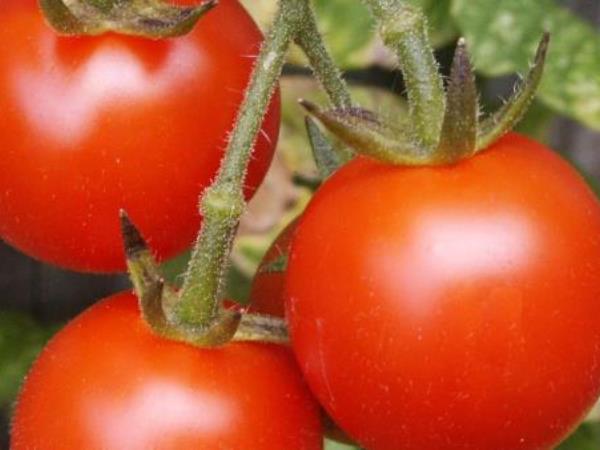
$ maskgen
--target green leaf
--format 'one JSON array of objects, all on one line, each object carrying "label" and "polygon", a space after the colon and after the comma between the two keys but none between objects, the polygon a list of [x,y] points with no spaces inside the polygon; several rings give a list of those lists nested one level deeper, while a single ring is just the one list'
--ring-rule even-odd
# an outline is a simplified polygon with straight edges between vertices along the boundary
[{"label": "green leaf", "polygon": [[600,422],[593,423],[584,423],[565,441],[555,450],[597,450],[600,446]]},{"label": "green leaf", "polygon": [[[317,15],[320,29],[324,36],[337,64],[344,68],[357,67],[363,67],[380,60],[381,52],[376,50],[375,41],[375,32],[376,28],[367,8],[358,0],[313,0]],[[430,35],[433,45],[437,48],[446,44],[455,38],[457,34],[457,29],[450,15],[451,0],[406,0],[411,4],[422,8],[428,18]]]},{"label": "green leaf", "polygon": [[525,72],[543,31],[548,30],[552,36],[545,72],[539,92],[539,100],[559,112],[576,119],[592,128],[600,130],[600,35],[591,26],[551,0],[454,0],[451,14],[466,38],[471,51],[476,69],[487,75],[498,76],[518,71]]},{"label": "green leaf", "polygon": [[334,59],[339,66],[346,67],[364,64],[364,51],[370,46],[374,37],[374,29],[373,20],[367,8],[356,0],[315,0],[314,4],[317,14],[320,30],[325,37]]},{"label": "green leaf", "polygon": [[436,48],[442,47],[451,41],[457,36],[458,32],[456,25],[450,13],[451,7],[451,0],[407,0],[407,2],[421,8],[425,13],[428,19],[430,36],[433,46]]}]

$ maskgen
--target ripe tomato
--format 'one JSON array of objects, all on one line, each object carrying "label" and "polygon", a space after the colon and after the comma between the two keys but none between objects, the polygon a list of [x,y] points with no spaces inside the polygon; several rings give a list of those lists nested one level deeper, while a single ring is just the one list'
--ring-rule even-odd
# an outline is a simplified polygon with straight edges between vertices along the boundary
[{"label": "ripe tomato", "polygon": [[234,343],[218,349],[201,349],[156,337],[140,318],[135,296],[129,293],[121,293],[98,303],[69,324],[52,339],[32,368],[19,396],[12,425],[12,449],[142,450],[151,449],[322,449],[322,438],[318,406],[304,383],[290,350],[272,344]]},{"label": "ripe tomato", "polygon": [[[96,37],[58,37],[45,22],[34,0],[2,0],[0,38],[0,91],[0,236],[10,244],[39,259],[73,269],[87,271],[117,271],[125,267],[118,225],[118,209],[125,208],[161,259],[171,257],[191,244],[200,224],[198,196],[212,180],[218,167],[262,38],[260,32],[237,0],[223,0],[185,37],[156,41],[113,34]],[[279,123],[279,99],[276,95],[265,119],[249,170],[245,191],[248,198],[260,183],[269,165],[277,139]]]},{"label": "ripe tomato", "polygon": [[512,133],[475,158],[451,166],[414,168],[392,167],[362,157],[338,171],[317,193],[299,223],[292,245],[286,280],[286,311],[296,355],[312,390],[338,424],[366,448],[404,450],[549,449],[558,443],[584,416],[600,392],[600,208],[596,198],[578,174],[551,151],[524,137]]},{"label": "ripe tomato", "polygon": [[264,271],[269,265],[280,263],[282,258],[287,258],[291,245],[292,238],[298,220],[294,220],[282,231],[269,248],[261,262],[252,283],[250,294],[249,311],[280,317],[284,317],[285,313],[284,306],[284,293],[285,271]]}]

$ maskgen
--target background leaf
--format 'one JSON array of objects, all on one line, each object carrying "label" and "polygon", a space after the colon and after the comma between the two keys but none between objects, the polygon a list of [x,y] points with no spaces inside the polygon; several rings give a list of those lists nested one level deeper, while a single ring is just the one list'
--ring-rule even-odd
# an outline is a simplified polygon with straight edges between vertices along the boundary
[{"label": "background leaf", "polygon": [[336,63],[343,67],[350,67],[364,64],[365,53],[372,43],[374,38],[374,27],[373,20],[367,8],[361,3],[356,0],[313,0],[319,22],[320,30],[324,35],[331,50]]},{"label": "background leaf", "polygon": [[452,4],[451,0],[408,0],[408,2],[418,7],[422,8],[428,18],[430,38],[434,47],[438,48],[447,44],[456,38],[458,31],[457,27],[450,13]]},{"label": "background leaf", "polygon": [[[395,66],[391,52],[383,51],[383,45],[377,37],[375,23],[366,6],[358,0],[313,0],[320,29],[323,34],[334,59],[339,66],[345,69],[352,69],[375,64],[386,66]],[[430,34],[434,47],[438,48],[451,42],[458,35],[458,30],[450,15],[451,0],[406,0],[412,4],[422,8],[428,17]],[[266,24],[275,10],[275,2],[271,0],[260,2],[256,2],[252,0],[243,0],[243,2],[255,16],[260,23]],[[302,64],[306,62],[303,56],[295,49],[289,56],[288,60],[294,64]]]},{"label": "background leaf", "polygon": [[594,423],[586,423],[582,425],[564,442],[555,450],[597,450],[600,446],[600,425],[599,421]]},{"label": "background leaf", "polygon": [[552,0],[453,0],[452,15],[467,40],[477,69],[487,75],[497,76],[519,71],[525,73],[543,31],[551,31],[552,37],[544,78],[539,93],[540,100],[557,111],[580,121],[592,128],[600,131],[600,34],[589,24],[579,19]]},{"label": "background leaf", "polygon": [[0,315],[0,409],[6,409],[12,402],[24,376],[34,359],[55,330],[55,327],[42,327],[37,324],[29,317],[21,313],[3,311]]}]

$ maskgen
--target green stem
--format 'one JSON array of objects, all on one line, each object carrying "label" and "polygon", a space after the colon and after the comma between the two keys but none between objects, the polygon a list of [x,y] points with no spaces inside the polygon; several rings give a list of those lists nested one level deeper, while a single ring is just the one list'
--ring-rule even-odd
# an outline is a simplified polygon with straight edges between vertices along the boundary
[{"label": "green stem", "polygon": [[296,40],[297,43],[302,49],[308,58],[313,71],[336,108],[348,108],[353,106],[351,97],[347,86],[341,75],[341,72],[335,64],[325,46],[317,25],[314,13],[310,5],[306,3],[306,11],[304,19],[301,23]]},{"label": "green stem", "polygon": [[282,0],[280,4],[275,20],[259,54],[249,87],[243,102],[218,175],[214,183],[203,195],[201,202],[201,211],[203,218],[203,224],[189,264],[179,301],[175,306],[173,312],[181,323],[199,326],[208,326],[216,317],[220,308],[220,295],[231,248],[239,220],[245,206],[243,194],[243,185],[252,150],[270,99],[274,91],[284,63],[286,52],[296,33],[297,26],[304,10],[304,0]]},{"label": "green stem", "polygon": [[351,106],[350,96],[338,70],[329,56],[322,41],[308,0],[279,0],[279,8],[271,29],[260,51],[252,77],[243,102],[220,169],[215,181],[204,193],[201,200],[202,227],[190,261],[178,302],[173,307],[171,316],[183,326],[207,327],[217,320],[221,311],[221,294],[232,245],[240,218],[245,208],[243,189],[248,163],[267,107],[283,67],[287,50],[294,39],[299,39],[306,51],[314,70],[334,104],[341,106]]},{"label": "green stem", "polygon": [[434,150],[437,147],[444,118],[445,106],[445,97],[443,84],[428,36],[427,23],[425,16],[419,9],[407,4],[406,0],[363,0],[370,8],[379,25],[382,38],[387,46],[395,51],[404,76],[407,89],[410,113],[416,138],[420,146]]}]

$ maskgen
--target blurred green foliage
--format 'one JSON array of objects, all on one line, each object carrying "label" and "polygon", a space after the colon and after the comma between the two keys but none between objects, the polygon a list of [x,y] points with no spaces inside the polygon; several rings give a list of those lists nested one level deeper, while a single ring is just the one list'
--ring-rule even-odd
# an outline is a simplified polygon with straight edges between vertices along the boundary
[{"label": "blurred green foliage", "polygon": [[585,423],[578,428],[566,441],[557,448],[557,450],[598,450],[600,447],[600,422],[594,422],[592,423]]},{"label": "blurred green foliage", "polygon": [[360,2],[353,0],[313,0],[322,33],[326,36],[336,62],[344,67],[364,66],[366,56],[365,51],[371,45],[373,38],[374,25],[368,10]]},{"label": "blurred green foliage", "polygon": [[22,380],[30,365],[49,338],[55,332],[56,327],[42,327],[26,315],[14,312],[0,311],[0,410],[6,410],[14,399]]},{"label": "blurred green foliage", "polygon": [[[473,0],[405,0],[424,9],[429,19],[431,39],[436,49],[446,45],[460,35],[466,37],[477,70],[483,75],[496,77],[517,72],[525,73],[532,58],[543,31],[548,31],[553,35],[544,77],[539,94],[539,99],[556,112],[574,119],[596,130],[600,130],[600,33],[584,20],[577,17],[555,0]],[[314,0],[322,29],[337,63],[347,70],[373,64],[393,65],[389,55],[384,57],[375,37],[375,27],[364,6],[357,0]]]},{"label": "blurred green foliage", "polygon": [[506,0],[499,2],[492,0],[452,0],[452,17],[469,44],[477,70],[487,75],[496,76],[526,71],[543,31],[550,31],[552,38],[544,76],[538,98],[557,112],[575,119],[596,130],[600,130],[600,34],[590,24],[578,18],[553,0]]}]

